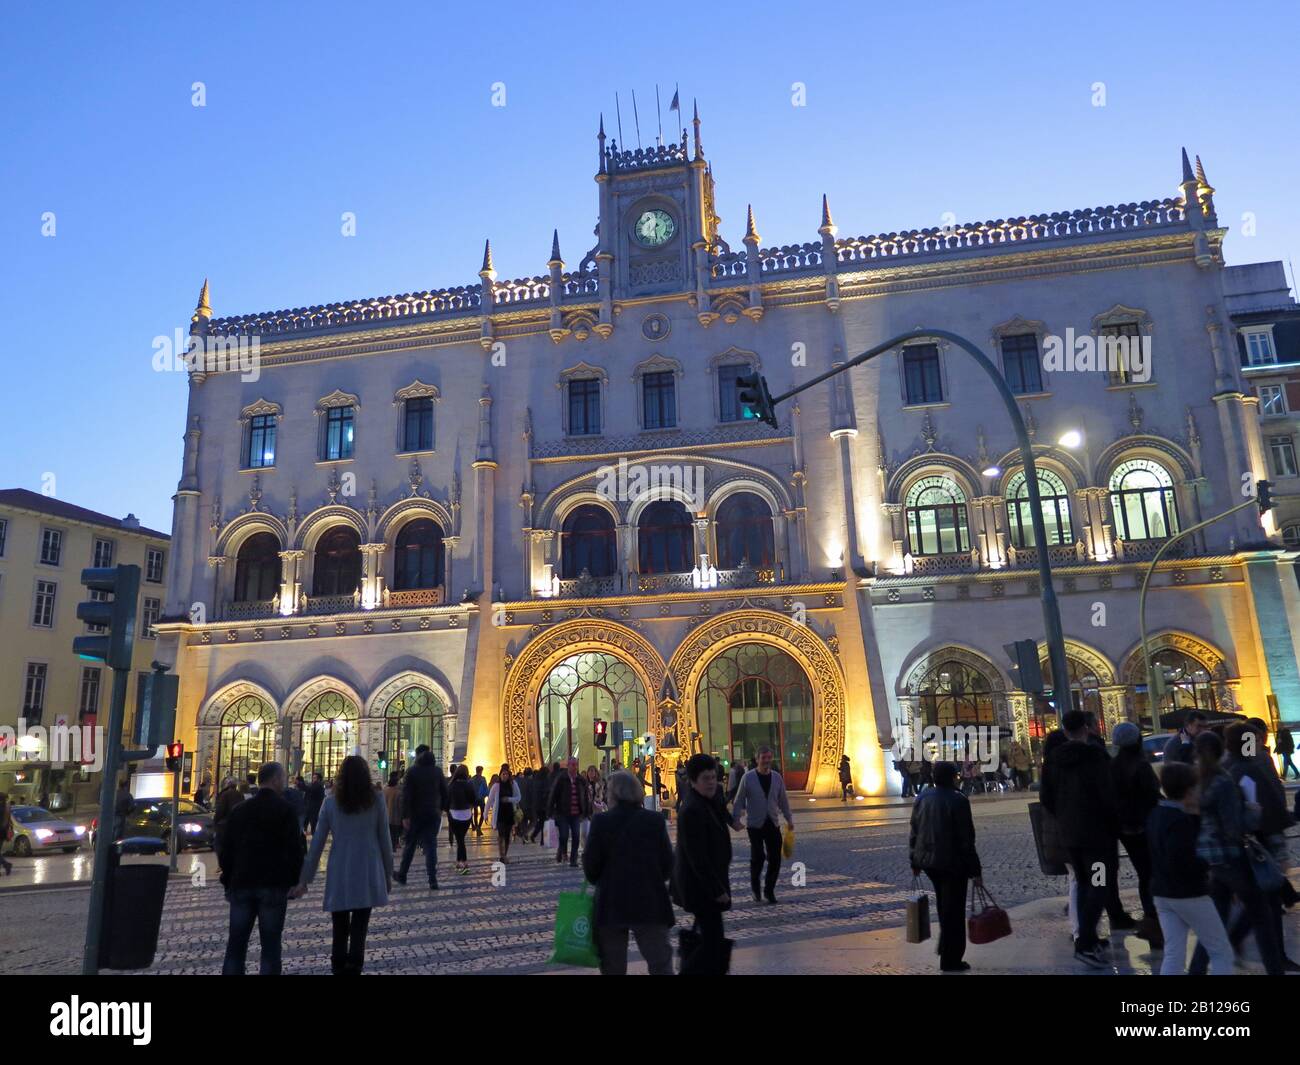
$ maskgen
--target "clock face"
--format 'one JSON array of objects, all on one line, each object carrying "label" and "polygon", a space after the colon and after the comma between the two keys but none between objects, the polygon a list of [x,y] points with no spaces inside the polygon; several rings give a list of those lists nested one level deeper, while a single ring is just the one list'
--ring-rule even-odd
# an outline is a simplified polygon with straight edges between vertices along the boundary
[{"label": "clock face", "polygon": [[671,239],[675,232],[675,223],[671,215],[661,209],[651,209],[643,212],[634,223],[633,229],[637,240],[644,245],[651,247],[661,246]]}]

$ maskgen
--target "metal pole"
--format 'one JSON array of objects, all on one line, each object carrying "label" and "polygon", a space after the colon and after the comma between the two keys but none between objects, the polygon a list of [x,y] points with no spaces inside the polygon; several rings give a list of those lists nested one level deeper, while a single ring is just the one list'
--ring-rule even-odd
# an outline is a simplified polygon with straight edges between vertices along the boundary
[{"label": "metal pole", "polygon": [[178,856],[177,852],[180,788],[180,769],[179,764],[173,775],[173,802],[170,823],[169,838],[170,872],[178,872]]},{"label": "metal pole", "polygon": [[919,328],[894,337],[872,348],[849,361],[773,399],[773,405],[898,346],[901,342],[921,338],[934,338],[947,340],[963,349],[986,371],[1006,408],[1016,434],[1026,477],[1035,542],[1037,547],[1040,593],[1055,701],[1058,705],[1058,714],[1062,713],[1060,692],[1065,692],[1068,701],[1068,669],[1062,625],[1051,573],[1046,532],[1032,447],[1015,395],[1009,389],[1001,372],[975,345],[959,335],[947,331]]},{"label": "metal pole", "polygon": [[1145,617],[1145,609],[1149,583],[1158,563],[1173,545],[1193,533],[1238,511],[1255,504],[1256,500],[1253,498],[1198,523],[1166,539],[1153,557],[1144,576],[1139,593],[1139,611],[1140,645],[1147,681],[1149,707],[1151,711],[1153,735],[1158,724],[1159,706],[1155,704],[1154,672],[1148,645]]},{"label": "metal pole", "polygon": [[83,957],[82,975],[97,975],[99,966],[99,953],[105,915],[103,911],[112,850],[115,842],[115,794],[121,754],[121,734],[124,722],[128,670],[115,669],[112,690],[108,725],[103,742],[103,762],[101,784],[99,824],[95,842],[92,887]]}]

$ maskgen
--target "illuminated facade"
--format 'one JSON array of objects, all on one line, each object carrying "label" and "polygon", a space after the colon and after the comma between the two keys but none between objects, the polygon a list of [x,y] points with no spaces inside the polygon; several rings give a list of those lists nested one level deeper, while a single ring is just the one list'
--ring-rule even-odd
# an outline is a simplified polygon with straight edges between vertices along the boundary
[{"label": "illuminated facade", "polygon": [[[200,345],[259,342],[260,379],[202,368],[192,374],[167,626],[182,679],[182,736],[214,775],[269,753],[326,773],[349,748],[399,761],[419,735],[449,760],[521,766],[573,752],[594,763],[593,719],[627,725],[625,760],[643,753],[647,735],[665,763],[702,748],[732,759],[771,741],[793,785],[830,794],[842,754],[850,755],[860,791],[897,787],[885,753],[925,724],[986,723],[1030,741],[1045,723],[1006,667],[1003,644],[1041,632],[1036,552],[1049,550],[1057,576],[1076,699],[1113,723],[1145,708],[1135,614],[1140,571],[1165,537],[1225,507],[1265,470],[1255,400],[1245,394],[1222,288],[1222,238],[1208,181],[1185,164],[1177,195],[1141,203],[859,238],[842,238],[824,198],[816,241],[764,247],[751,210],[737,248],[723,238],[698,122],[675,143],[630,152],[597,137],[598,241],[573,267],[555,239],[544,274],[499,281],[488,246],[475,285],[235,318],[213,318],[205,286],[191,331]],[[1300,718],[1293,640],[1294,560],[1248,510],[1199,534],[1159,569],[1148,612],[1155,645],[1181,667],[1179,697],[1260,712],[1275,695],[1282,715]],[[1041,469],[1050,544],[1034,544],[1011,430],[983,373],[956,349],[919,339],[781,405],[776,430],[745,417],[735,379],[758,368],[776,394],[887,338],[921,326],[956,331],[990,351],[1022,398]],[[1103,371],[1049,357],[1067,331],[1100,350],[1151,351],[1150,376],[1132,359]],[[277,733],[270,746],[245,743],[250,711]]]}]

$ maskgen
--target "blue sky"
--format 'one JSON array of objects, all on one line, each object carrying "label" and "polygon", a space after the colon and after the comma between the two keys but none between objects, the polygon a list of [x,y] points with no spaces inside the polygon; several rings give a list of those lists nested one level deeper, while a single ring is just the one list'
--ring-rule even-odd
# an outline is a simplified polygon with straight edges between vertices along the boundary
[{"label": "blue sky", "polygon": [[[593,243],[597,113],[615,134],[614,92],[621,94],[624,134],[634,142],[630,92],[636,89],[644,143],[653,141],[655,82],[666,110],[675,83],[701,106],[704,145],[715,171],[724,234],[737,248],[750,202],[765,244],[813,240],[825,191],[843,236],[941,224],[946,211],[963,221],[1157,198],[1177,192],[1180,145],[1201,156],[1213,185],[1230,263],[1299,257],[1297,7],[1290,3],[1021,5],[1003,3],[890,5],[855,3],[464,5],[130,4],[130,14],[90,3],[7,5],[0,54],[0,340],[10,411],[0,443],[0,487],[40,487],[50,472],[62,499],[168,530],[180,465],[186,377],[152,370],[153,338],[186,326],[205,275],[219,316],[474,282],[486,236],[502,278],[544,273],[554,226],[571,264]],[[340,235],[342,212],[356,213],[356,237]],[[806,85],[806,107],[791,106],[793,82]],[[205,83],[206,107],[191,105],[193,82]],[[506,107],[492,106],[492,85],[505,84]],[[44,213],[54,212],[55,237],[41,235]],[[1255,215],[1255,236],[1241,234],[1244,212]],[[1093,106],[1095,82],[1105,83],[1106,106]]]}]

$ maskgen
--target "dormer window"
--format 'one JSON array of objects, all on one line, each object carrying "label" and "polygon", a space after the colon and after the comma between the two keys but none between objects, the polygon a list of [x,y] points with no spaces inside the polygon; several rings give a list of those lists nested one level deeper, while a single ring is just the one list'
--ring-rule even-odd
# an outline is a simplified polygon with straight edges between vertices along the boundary
[{"label": "dormer window", "polygon": [[1247,364],[1251,366],[1268,365],[1274,364],[1278,361],[1274,345],[1271,328],[1264,329],[1243,330],[1242,334],[1245,341]]}]

